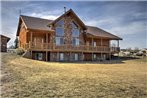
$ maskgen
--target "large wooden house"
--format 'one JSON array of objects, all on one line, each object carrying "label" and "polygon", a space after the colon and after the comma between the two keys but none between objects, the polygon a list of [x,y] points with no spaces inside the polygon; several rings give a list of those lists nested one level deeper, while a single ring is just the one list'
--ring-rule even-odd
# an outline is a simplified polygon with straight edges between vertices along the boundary
[{"label": "large wooden house", "polygon": [[[19,47],[24,49],[25,51],[25,56],[32,59],[48,61],[81,61],[86,60],[84,61],[91,60],[98,60],[111,59],[110,55],[116,52],[119,52],[119,40],[122,40],[122,38],[107,32],[97,27],[89,26],[85,25],[78,16],[74,13],[72,9],[71,9],[67,11],[62,15],[54,20],[50,20],[33,17],[28,16],[20,15],[17,33],[17,35],[19,38]],[[118,46],[116,47],[111,47],[110,45],[110,41],[112,40],[117,40],[118,42]]]}]

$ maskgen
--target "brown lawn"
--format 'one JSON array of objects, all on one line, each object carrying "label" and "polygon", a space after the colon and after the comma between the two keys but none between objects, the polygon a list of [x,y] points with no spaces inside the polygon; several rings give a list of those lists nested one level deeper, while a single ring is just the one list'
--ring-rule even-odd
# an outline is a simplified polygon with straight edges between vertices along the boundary
[{"label": "brown lawn", "polygon": [[13,98],[11,97],[18,98],[25,98],[23,97],[32,98],[146,98],[147,96],[147,58],[139,59],[121,60],[120,58],[121,62],[120,63],[116,63],[110,64],[106,64],[90,63],[67,63],[47,62],[37,61],[28,59],[12,54],[3,53],[2,56],[2,62],[1,71],[2,69],[1,79],[2,95],[1,93],[2,98],[8,98],[6,97]]}]

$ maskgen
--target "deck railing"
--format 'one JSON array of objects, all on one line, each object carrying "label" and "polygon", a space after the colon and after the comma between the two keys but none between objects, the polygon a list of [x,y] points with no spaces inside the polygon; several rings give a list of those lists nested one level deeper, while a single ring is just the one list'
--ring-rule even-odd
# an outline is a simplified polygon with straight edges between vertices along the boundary
[{"label": "deck railing", "polygon": [[111,52],[109,51],[114,52],[118,52],[120,50],[119,47],[113,47],[99,46],[95,46],[97,47],[92,46],[82,45],[76,46],[69,44],[59,45],[48,43],[30,43],[32,42],[28,43],[25,45],[25,49],[40,49],[40,50],[44,49],[48,50],[63,51],[86,51],[101,52]]}]

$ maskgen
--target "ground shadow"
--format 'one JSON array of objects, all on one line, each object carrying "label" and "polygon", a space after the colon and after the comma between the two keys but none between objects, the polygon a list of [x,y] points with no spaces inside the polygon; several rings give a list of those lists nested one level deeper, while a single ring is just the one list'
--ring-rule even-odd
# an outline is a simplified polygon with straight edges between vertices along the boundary
[{"label": "ground shadow", "polygon": [[138,57],[120,57],[114,56],[116,57],[112,57],[111,60],[105,60],[91,61],[78,61],[74,62],[76,61],[72,62],[70,61],[66,62],[68,61],[64,62],[66,61],[62,62],[58,62],[62,64],[63,63],[68,63],[81,64],[119,64],[124,63],[124,61],[130,60],[141,59]]}]

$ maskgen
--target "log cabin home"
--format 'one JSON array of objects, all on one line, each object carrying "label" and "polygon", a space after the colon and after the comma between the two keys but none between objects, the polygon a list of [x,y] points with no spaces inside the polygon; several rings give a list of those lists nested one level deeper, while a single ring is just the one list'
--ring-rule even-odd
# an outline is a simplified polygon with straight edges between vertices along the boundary
[{"label": "log cabin home", "polygon": [[10,39],[10,38],[4,35],[0,35],[1,43],[0,48],[1,46],[1,52],[7,52],[7,44]]},{"label": "log cabin home", "polygon": [[[17,32],[17,36],[19,37],[19,48],[24,48],[25,52],[24,56],[28,58],[39,60],[48,61],[87,61],[102,60],[111,59],[111,54],[119,52],[120,48],[119,47],[119,40],[122,40],[122,38],[107,32],[97,27],[92,26],[88,26],[83,23],[80,18],[76,15],[72,9],[71,9],[67,11],[62,15],[54,20],[45,19],[33,17],[28,16],[20,15]],[[110,45],[110,41],[115,39],[118,43],[117,47],[111,47]]]}]

